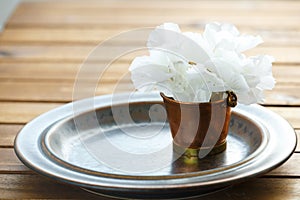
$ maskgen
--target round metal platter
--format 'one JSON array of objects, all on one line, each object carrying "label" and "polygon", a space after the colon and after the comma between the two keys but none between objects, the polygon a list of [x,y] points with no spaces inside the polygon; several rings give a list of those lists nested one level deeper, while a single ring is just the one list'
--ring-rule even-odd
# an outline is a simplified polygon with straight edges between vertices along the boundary
[{"label": "round metal platter", "polygon": [[15,142],[15,150],[18,157],[26,166],[39,173],[60,181],[79,186],[86,190],[94,193],[122,198],[155,198],[164,199],[188,197],[206,194],[266,173],[282,164],[291,156],[296,146],[296,136],[294,130],[283,118],[263,107],[258,105],[245,106],[240,105],[233,109],[226,150],[220,154],[208,156],[203,159],[190,160],[176,155],[173,150],[171,136],[161,98],[158,94],[141,94],[137,93],[133,95],[123,94],[101,96],[70,103],[50,111],[38,117],[26,125],[17,136]]}]

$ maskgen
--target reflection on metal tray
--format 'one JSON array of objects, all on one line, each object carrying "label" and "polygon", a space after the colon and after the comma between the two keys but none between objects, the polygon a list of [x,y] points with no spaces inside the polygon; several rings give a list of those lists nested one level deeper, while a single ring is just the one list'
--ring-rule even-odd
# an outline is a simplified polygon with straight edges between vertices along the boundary
[{"label": "reflection on metal tray", "polygon": [[[37,172],[58,180],[79,186],[91,192],[99,194],[127,198],[175,198],[202,195],[263,174],[277,167],[289,158],[296,145],[296,138],[293,128],[283,119],[274,113],[258,105],[246,106],[241,105],[234,109],[230,126],[230,131],[227,141],[228,145],[226,151],[216,155],[210,156],[192,163],[188,163],[182,158],[173,153],[173,145],[165,112],[158,94],[136,94],[127,99],[128,94],[121,94],[96,97],[95,99],[88,99],[66,105],[46,113],[27,124],[17,137],[15,143],[15,149],[18,156],[26,165]],[[76,112],[74,117],[74,106]],[[117,97],[117,101],[112,100]],[[76,106],[81,108],[76,110]]]},{"label": "reflection on metal tray", "polygon": [[[223,153],[197,160],[192,163],[186,163],[184,157],[179,157],[173,152],[172,141],[169,125],[163,117],[163,107],[159,107],[157,102],[151,102],[149,103],[133,103],[127,108],[128,105],[118,106],[113,113],[111,107],[100,108],[94,111],[65,119],[56,124],[44,134],[42,141],[44,145],[44,151],[54,160],[66,165],[74,170],[84,170],[85,173],[124,178],[152,179],[173,178],[187,176],[196,176],[230,169],[245,163],[262,151],[267,142],[268,134],[263,126],[250,119],[235,112],[233,113],[230,125],[230,130],[227,142],[227,149]],[[122,116],[126,109],[130,112],[128,116],[119,117],[117,124],[114,118],[115,115]],[[157,108],[151,112],[152,119],[149,116],[149,112],[154,105]],[[76,124],[82,123],[80,130],[78,130]],[[112,155],[116,148],[119,153],[116,155]],[[90,122],[95,119],[95,123]],[[128,120],[130,116],[132,120]],[[110,143],[109,148],[107,143]],[[135,159],[130,159],[135,156]],[[111,159],[116,159],[111,162]]]}]

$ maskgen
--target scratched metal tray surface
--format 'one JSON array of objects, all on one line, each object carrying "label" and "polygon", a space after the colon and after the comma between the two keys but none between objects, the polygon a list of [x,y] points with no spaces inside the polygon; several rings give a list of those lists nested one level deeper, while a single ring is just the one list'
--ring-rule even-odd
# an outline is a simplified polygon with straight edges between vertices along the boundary
[{"label": "scratched metal tray surface", "polygon": [[296,136],[294,130],[283,118],[263,107],[258,105],[245,106],[241,105],[233,109],[226,150],[220,154],[208,156],[203,159],[189,159],[174,152],[170,131],[162,101],[158,94],[128,94],[106,95],[74,102],[52,110],[38,117],[26,125],[20,132],[15,141],[15,151],[21,161],[33,170],[54,179],[78,186],[88,191],[101,195],[125,198],[147,199],[152,198],[166,199],[187,197],[203,195],[264,174],[280,165],[290,157],[296,147]]}]

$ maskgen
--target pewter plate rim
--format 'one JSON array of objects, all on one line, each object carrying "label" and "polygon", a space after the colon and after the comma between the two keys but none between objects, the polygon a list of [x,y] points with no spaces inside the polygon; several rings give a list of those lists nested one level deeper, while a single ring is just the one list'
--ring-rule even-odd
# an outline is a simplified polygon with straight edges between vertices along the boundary
[{"label": "pewter plate rim", "polygon": [[[154,180],[165,179],[184,178],[188,177],[208,175],[214,173],[221,173],[231,171],[236,169],[242,167],[262,152],[266,146],[268,142],[269,138],[269,133],[264,126],[260,123],[255,121],[250,118],[239,113],[235,111],[232,112],[233,117],[241,118],[246,121],[250,121],[259,131],[257,134],[262,140],[260,145],[251,153],[241,160],[233,163],[229,165],[222,166],[217,168],[212,168],[208,170],[202,171],[181,173],[177,174],[163,175],[142,175],[144,174],[133,175],[127,174],[129,175],[111,173],[105,172],[100,172],[89,169],[86,167],[79,166],[71,163],[61,158],[55,153],[55,149],[52,148],[50,144],[52,134],[61,126],[77,117],[88,114],[94,111],[88,111],[83,113],[72,116],[67,117],[59,121],[51,126],[48,130],[43,132],[41,139],[42,147],[43,151],[47,154],[49,158],[63,166],[70,168],[75,171],[80,171],[87,174],[91,174],[99,176],[112,177],[116,178],[129,179],[143,179],[147,180],[149,179]],[[155,104],[161,102],[148,102]],[[211,159],[215,158],[212,155]],[[237,135],[234,132],[233,135]]]},{"label": "pewter plate rim", "polygon": [[[84,104],[93,101],[95,107],[111,105],[113,95],[105,95],[97,97],[81,100],[61,106],[46,113],[36,118],[29,123],[20,131],[15,140],[15,151],[20,160],[27,166],[36,172],[57,180],[89,189],[111,192],[140,192],[138,193],[160,192],[162,187],[169,192],[176,192],[177,188],[186,189],[203,189],[211,187],[216,188],[220,188],[240,182],[249,178],[259,176],[266,173],[284,163],[293,153],[297,143],[296,135],[294,130],[288,122],[277,114],[259,105],[252,105],[248,106],[242,105],[238,105],[233,111],[247,116],[253,120],[263,124],[270,134],[269,140],[263,151],[244,166],[235,170],[216,174],[213,173],[207,176],[198,176],[167,180],[127,180],[98,176],[72,170],[53,161],[44,153],[41,144],[41,134],[53,124],[60,120],[73,115],[73,107],[77,104]],[[146,94],[144,93],[137,93],[131,98],[130,102],[161,101],[159,94],[155,93]],[[122,97],[126,98],[128,93],[123,94],[113,94],[122,101]]]}]

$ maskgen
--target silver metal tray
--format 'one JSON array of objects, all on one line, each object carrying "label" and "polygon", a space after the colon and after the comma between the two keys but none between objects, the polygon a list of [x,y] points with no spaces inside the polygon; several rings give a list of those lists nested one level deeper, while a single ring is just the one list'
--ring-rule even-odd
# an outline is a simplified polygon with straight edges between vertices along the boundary
[{"label": "silver metal tray", "polygon": [[167,199],[202,195],[266,173],[286,161],[294,151],[296,144],[296,138],[293,128],[283,119],[276,114],[258,105],[244,106],[240,105],[233,110],[227,148],[223,153],[198,160],[191,161],[178,156],[173,150],[172,140],[161,99],[158,94],[120,94],[103,96],[74,102],[45,113],[26,125],[18,135],[15,141],[15,151],[22,162],[35,171],[39,173],[61,181],[80,186],[84,189],[94,193],[122,198],[152,198]]}]

